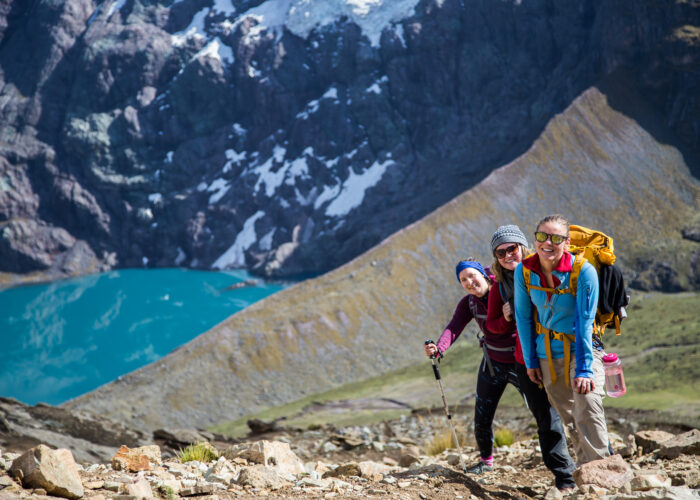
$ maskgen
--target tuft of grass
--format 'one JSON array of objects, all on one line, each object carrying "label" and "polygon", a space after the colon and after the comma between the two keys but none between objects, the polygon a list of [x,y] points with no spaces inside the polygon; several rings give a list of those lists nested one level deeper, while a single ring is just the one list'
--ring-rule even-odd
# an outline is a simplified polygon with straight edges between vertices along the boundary
[{"label": "tuft of grass", "polygon": [[191,462],[189,461],[210,462],[216,460],[219,455],[215,447],[211,444],[207,442],[202,442],[198,443],[192,444],[178,451],[177,456],[178,460],[182,463]]},{"label": "tuft of grass", "polygon": [[166,498],[169,500],[173,500],[174,496],[174,490],[169,486],[165,485],[161,485],[158,489],[159,494],[162,498]]},{"label": "tuft of grass", "polygon": [[[456,449],[457,445],[454,441],[453,435],[450,428],[446,428],[436,434],[425,447],[428,454],[434,456],[439,454],[448,449]],[[467,440],[467,436],[465,430],[456,427],[455,431],[461,447],[464,447]]]},{"label": "tuft of grass", "polygon": [[494,434],[494,443],[496,447],[509,446],[514,443],[515,439],[513,433],[509,429],[505,428],[501,428],[496,430]]}]

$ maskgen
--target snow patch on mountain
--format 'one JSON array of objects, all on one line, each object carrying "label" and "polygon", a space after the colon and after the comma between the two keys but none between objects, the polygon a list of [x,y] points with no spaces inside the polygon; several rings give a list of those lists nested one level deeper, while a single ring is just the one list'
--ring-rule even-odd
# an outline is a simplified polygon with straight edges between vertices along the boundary
[{"label": "snow patch on mountain", "polygon": [[236,9],[233,5],[232,0],[215,0],[212,10],[230,16],[236,13]]},{"label": "snow patch on mountain", "polygon": [[362,204],[366,190],[374,186],[380,181],[388,166],[394,163],[393,159],[382,162],[376,161],[368,169],[358,175],[351,169],[348,177],[341,185],[340,183],[332,186],[325,186],[324,190],[316,199],[314,204],[315,210],[328,200],[332,200],[326,208],[325,214],[330,217],[339,217],[347,215],[350,211],[356,208]]},{"label": "snow patch on mountain", "polygon": [[226,193],[231,188],[227,181],[221,178],[215,180],[208,186],[207,191],[211,192],[214,191],[214,194],[210,195],[209,202],[210,205],[218,202]]},{"label": "snow patch on mountain", "polygon": [[334,87],[330,87],[321,97],[321,98],[310,101],[306,104],[304,111],[299,112],[295,118],[305,120],[312,114],[318,111],[319,105],[320,100],[325,99],[332,99],[337,101],[338,99],[337,89]]},{"label": "snow patch on mountain", "polygon": [[241,267],[245,266],[245,251],[257,241],[257,237],[255,229],[255,223],[266,214],[262,211],[258,211],[246,220],[241,231],[237,235],[233,245],[213,263],[212,268],[219,269],[225,269],[235,267]]},{"label": "snow patch on mountain", "polygon": [[[265,187],[265,193],[267,197],[272,197],[277,189],[283,183],[294,186],[297,178],[305,179],[309,178],[309,170],[306,156],[312,156],[313,148],[306,148],[301,157],[291,160],[285,160],[286,149],[278,145],[276,145],[273,151],[273,155],[262,164],[251,170],[252,173],[258,176],[254,189],[256,195],[264,183]],[[280,167],[274,168],[281,163]]]},{"label": "snow patch on mountain", "polygon": [[232,168],[234,164],[240,164],[246,158],[247,152],[245,151],[239,153],[232,149],[226,149],[225,154],[227,160],[222,169],[222,172],[225,173],[229,172]]},{"label": "snow patch on mountain", "polygon": [[334,23],[344,17],[359,26],[365,36],[369,39],[372,46],[379,46],[380,37],[384,28],[396,22],[414,14],[414,10],[419,0],[295,0],[288,11],[287,28],[293,33],[303,38],[307,38],[309,34],[314,28]]},{"label": "snow patch on mountain", "polygon": [[210,9],[206,7],[196,13],[193,17],[189,25],[183,30],[171,35],[171,43],[175,48],[183,47],[189,38],[207,40],[207,34],[205,30],[205,18],[209,13]]},{"label": "snow patch on mountain", "polygon": [[209,57],[217,60],[221,63],[233,64],[234,60],[233,50],[225,44],[224,44],[217,36],[198,52],[195,57]]}]

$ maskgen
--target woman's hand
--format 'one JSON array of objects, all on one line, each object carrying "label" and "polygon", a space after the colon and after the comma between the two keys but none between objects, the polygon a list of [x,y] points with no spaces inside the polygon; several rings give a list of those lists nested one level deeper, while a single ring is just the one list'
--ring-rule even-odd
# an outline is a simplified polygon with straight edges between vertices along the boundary
[{"label": "woman's hand", "polygon": [[574,378],[574,389],[577,393],[582,394],[587,394],[595,390],[595,385],[593,379],[589,378],[582,377]]},{"label": "woman's hand", "polygon": [[536,384],[541,384],[542,382],[542,373],[540,368],[536,368],[532,369],[531,368],[527,368],[527,374],[531,381]]},{"label": "woman's hand", "polygon": [[502,309],[504,318],[509,322],[513,320],[512,309],[510,303],[511,302],[507,302],[503,304]]},{"label": "woman's hand", "polygon": [[438,353],[437,346],[433,343],[429,343],[431,344],[426,344],[424,347],[426,355],[426,356],[431,357],[435,357]]}]

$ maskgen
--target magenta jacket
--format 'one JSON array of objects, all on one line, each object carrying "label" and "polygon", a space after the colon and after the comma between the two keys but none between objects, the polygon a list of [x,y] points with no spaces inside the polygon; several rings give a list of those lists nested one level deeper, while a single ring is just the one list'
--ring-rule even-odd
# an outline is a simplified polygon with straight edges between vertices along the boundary
[{"label": "magenta jacket", "polygon": [[[468,294],[460,300],[452,318],[437,342],[437,348],[443,353],[457,340],[468,323],[474,318],[484,335],[487,346],[502,348],[515,346],[515,336],[498,333],[494,333],[487,329],[486,322],[488,307],[488,293],[482,298]],[[513,352],[496,351],[489,349],[489,357],[494,361],[505,363],[515,363]],[[493,286],[498,286],[495,282]]]}]

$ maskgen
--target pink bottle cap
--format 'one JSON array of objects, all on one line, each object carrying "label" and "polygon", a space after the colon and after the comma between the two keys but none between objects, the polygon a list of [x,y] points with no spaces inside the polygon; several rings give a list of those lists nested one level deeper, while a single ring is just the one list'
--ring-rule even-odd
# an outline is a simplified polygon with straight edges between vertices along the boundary
[{"label": "pink bottle cap", "polygon": [[618,356],[614,353],[607,353],[607,354],[603,356],[602,360],[606,363],[613,363],[617,361],[618,361]]}]

